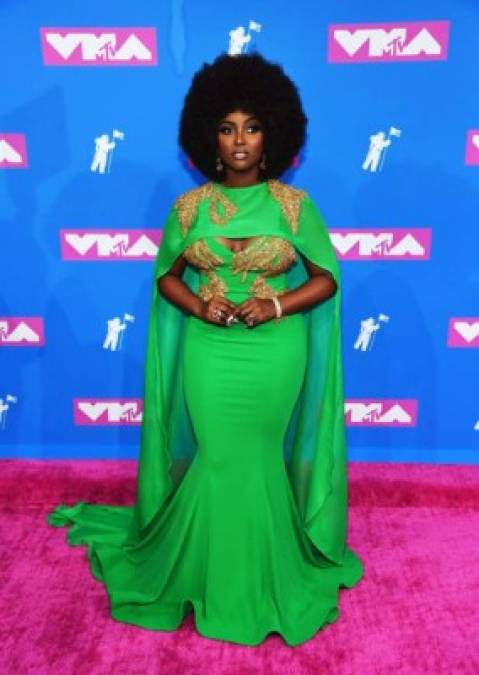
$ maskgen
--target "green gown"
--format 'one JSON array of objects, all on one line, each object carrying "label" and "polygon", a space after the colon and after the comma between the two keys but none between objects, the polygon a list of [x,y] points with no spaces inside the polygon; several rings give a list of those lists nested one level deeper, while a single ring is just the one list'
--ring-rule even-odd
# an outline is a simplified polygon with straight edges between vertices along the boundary
[{"label": "green gown", "polygon": [[[347,545],[347,475],[341,347],[341,285],[339,267],[323,220],[310,195],[275,179],[244,188],[231,188],[212,181],[181,195],[170,208],[156,261],[148,333],[136,503],[131,507],[81,502],[58,506],[46,516],[50,526],[68,526],[68,544],[86,546],[92,575],[106,586],[112,619],[150,629],[171,631],[179,627],[187,613],[193,611],[197,631],[204,636],[247,645],[258,645],[270,632],[278,632],[291,647],[310,639],[319,628],[338,619],[338,590],[356,585],[365,572],[361,560]],[[302,255],[331,274],[339,287],[332,297],[310,309],[249,327],[241,321],[228,326],[208,323],[182,311],[158,292],[156,279],[168,270],[181,253],[188,261],[182,280],[204,300],[219,294],[238,304],[252,295],[264,298],[289,291],[309,279]],[[219,238],[250,238],[244,251],[233,253]]]}]

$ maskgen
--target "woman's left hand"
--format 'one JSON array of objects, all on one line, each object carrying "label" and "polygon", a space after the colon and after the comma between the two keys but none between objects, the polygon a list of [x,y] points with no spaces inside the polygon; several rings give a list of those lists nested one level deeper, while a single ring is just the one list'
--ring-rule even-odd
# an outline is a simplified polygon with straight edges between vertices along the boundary
[{"label": "woman's left hand", "polygon": [[253,326],[257,324],[265,322],[276,317],[276,312],[274,303],[272,299],[265,299],[252,297],[237,306],[234,313],[237,317],[249,326]]}]

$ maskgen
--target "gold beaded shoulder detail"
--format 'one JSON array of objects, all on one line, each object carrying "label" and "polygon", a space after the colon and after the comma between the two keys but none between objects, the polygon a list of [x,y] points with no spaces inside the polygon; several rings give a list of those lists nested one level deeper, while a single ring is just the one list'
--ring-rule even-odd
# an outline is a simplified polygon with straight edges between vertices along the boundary
[{"label": "gold beaded shoulder detail", "polygon": [[270,193],[279,204],[283,212],[291,227],[293,234],[298,233],[300,208],[302,200],[308,193],[304,190],[290,186],[276,179],[271,179],[267,181]]},{"label": "gold beaded shoulder detail", "polygon": [[[182,233],[185,236],[193,222],[199,205],[205,199],[210,198],[209,213],[212,222],[219,225],[225,225],[237,211],[238,207],[232,202],[210,181],[204,185],[185,192],[176,199],[175,204]],[[276,179],[271,179],[267,181],[270,194],[279,204],[295,235],[298,231],[301,201],[307,194],[305,190],[290,186]]]},{"label": "gold beaded shoulder detail", "polygon": [[204,185],[185,192],[176,199],[175,204],[183,236],[186,235],[195,218],[199,204],[204,200],[210,198],[209,213],[212,222],[219,225],[225,225],[237,211],[237,206],[230,201],[211,181]]},{"label": "gold beaded shoulder detail", "polygon": [[204,185],[190,190],[182,194],[176,199],[175,204],[182,232],[185,236],[196,215],[198,205],[211,194],[211,186],[209,182]]}]

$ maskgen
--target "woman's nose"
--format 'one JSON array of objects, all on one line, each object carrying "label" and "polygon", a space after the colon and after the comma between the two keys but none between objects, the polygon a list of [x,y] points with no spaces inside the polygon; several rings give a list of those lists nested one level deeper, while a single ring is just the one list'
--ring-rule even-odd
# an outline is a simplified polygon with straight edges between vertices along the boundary
[{"label": "woman's nose", "polygon": [[244,142],[244,136],[242,131],[240,130],[241,131],[237,131],[235,137],[235,144],[243,144]]}]

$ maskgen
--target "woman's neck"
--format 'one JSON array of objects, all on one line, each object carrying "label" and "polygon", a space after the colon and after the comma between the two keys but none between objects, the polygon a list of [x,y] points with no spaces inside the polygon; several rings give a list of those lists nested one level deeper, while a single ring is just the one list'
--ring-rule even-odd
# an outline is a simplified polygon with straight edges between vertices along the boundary
[{"label": "woman's neck", "polygon": [[222,184],[226,187],[247,187],[258,184],[260,181],[259,177],[259,173],[256,167],[254,167],[254,170],[241,173],[233,173],[228,171],[225,179]]}]

